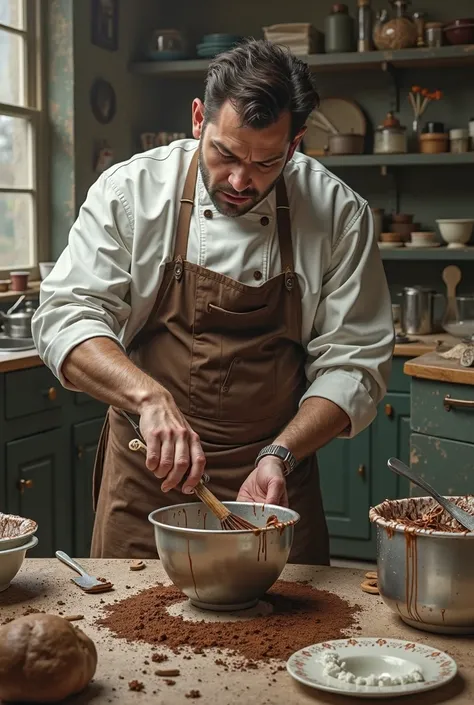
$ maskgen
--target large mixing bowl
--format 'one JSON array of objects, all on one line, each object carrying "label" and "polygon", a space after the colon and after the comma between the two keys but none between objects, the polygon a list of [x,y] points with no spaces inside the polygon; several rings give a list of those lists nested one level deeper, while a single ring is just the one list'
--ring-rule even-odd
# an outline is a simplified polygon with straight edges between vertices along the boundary
[{"label": "large mixing bowl", "polygon": [[[157,549],[164,568],[171,581],[186,594],[195,606],[213,610],[232,610],[248,608],[255,605],[259,599],[277,580],[286,564],[293,541],[294,525],[289,525],[283,529],[269,528],[257,535],[252,531],[221,531],[219,521],[200,503],[187,503],[156,510],[148,516],[153,525]],[[264,527],[268,518],[275,515],[282,522],[297,522],[300,517],[295,511],[277,506],[237,502],[224,502],[226,506],[234,513],[259,527]]]},{"label": "large mixing bowl", "polygon": [[[386,605],[405,622],[415,628],[436,633],[459,634],[474,634],[474,600],[472,594],[474,582],[474,533],[464,534],[432,531],[423,529],[413,529],[399,523],[401,517],[422,517],[435,503],[431,498],[418,497],[384,502],[370,510],[370,520],[375,523],[377,531],[377,560],[379,592]],[[464,498],[462,506],[474,514],[474,498]],[[448,515],[443,514],[443,520],[452,521]],[[455,500],[462,498],[450,497]]]}]

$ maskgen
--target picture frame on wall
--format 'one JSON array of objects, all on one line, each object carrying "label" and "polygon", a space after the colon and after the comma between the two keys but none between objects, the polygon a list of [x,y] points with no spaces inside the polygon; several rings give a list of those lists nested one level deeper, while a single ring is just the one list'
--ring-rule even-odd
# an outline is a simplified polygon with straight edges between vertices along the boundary
[{"label": "picture frame on wall", "polygon": [[118,48],[118,12],[119,0],[91,0],[91,38],[92,44],[104,49],[115,52]]}]

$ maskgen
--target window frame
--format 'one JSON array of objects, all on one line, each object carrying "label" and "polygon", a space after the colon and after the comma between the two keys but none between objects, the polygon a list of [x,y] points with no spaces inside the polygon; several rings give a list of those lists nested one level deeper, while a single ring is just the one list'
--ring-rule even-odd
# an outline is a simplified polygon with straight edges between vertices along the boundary
[{"label": "window frame", "polygon": [[[34,201],[32,265],[20,268],[30,273],[30,281],[38,278],[39,274],[38,262],[49,260],[50,249],[49,224],[49,157],[48,120],[46,106],[47,83],[45,67],[46,11],[46,0],[23,0],[24,29],[20,29],[0,23],[0,29],[14,35],[23,37],[25,41],[25,60],[26,106],[18,106],[0,102],[0,114],[25,119],[31,124],[31,167],[32,183],[30,189],[0,186],[0,193],[22,193],[31,194]],[[8,279],[11,271],[19,270],[20,266],[13,266],[7,270],[0,267],[0,279]]]}]

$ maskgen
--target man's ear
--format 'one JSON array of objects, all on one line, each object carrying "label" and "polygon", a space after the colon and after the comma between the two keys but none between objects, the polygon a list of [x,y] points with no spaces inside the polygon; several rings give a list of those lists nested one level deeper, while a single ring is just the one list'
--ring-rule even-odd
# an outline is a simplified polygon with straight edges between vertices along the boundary
[{"label": "man's ear", "polygon": [[204,105],[199,98],[195,98],[192,105],[192,131],[194,139],[199,139],[201,138],[204,121]]},{"label": "man's ear", "polygon": [[307,128],[305,125],[297,134],[293,140],[290,146],[288,153],[287,161],[289,161],[293,156],[297,148],[301,142],[306,132]]}]

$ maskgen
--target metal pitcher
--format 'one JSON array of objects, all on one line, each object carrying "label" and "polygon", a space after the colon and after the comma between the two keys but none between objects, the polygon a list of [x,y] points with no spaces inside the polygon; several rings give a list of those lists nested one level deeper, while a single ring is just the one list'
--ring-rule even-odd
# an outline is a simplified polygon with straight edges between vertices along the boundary
[{"label": "metal pitcher", "polygon": [[36,309],[34,307],[32,301],[27,301],[22,309],[18,310],[20,308],[18,300],[15,305],[11,307],[7,313],[0,311],[0,318],[3,323],[4,334],[11,338],[31,338],[32,333],[31,328],[31,321]]},{"label": "metal pitcher", "polygon": [[403,331],[409,335],[427,335],[433,333],[433,316],[435,293],[432,289],[420,286],[404,287],[401,296],[401,320]]}]

